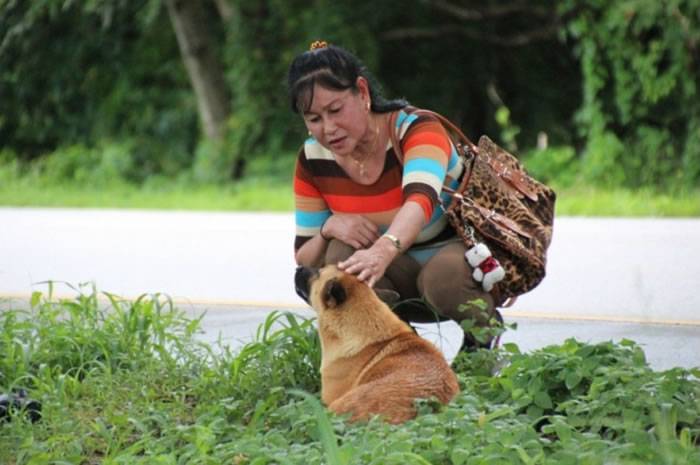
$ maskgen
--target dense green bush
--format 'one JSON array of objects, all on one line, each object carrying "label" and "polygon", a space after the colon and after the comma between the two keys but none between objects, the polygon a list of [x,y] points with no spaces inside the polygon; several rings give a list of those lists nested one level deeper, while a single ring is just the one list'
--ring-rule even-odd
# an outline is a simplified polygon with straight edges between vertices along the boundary
[{"label": "dense green bush", "polygon": [[90,148],[83,145],[64,146],[34,163],[33,168],[40,179],[45,182],[58,184],[66,182],[72,182],[82,185],[103,185],[107,183],[118,183],[133,178],[134,172],[133,144],[124,141],[119,143],[109,143],[105,142],[94,148]]}]

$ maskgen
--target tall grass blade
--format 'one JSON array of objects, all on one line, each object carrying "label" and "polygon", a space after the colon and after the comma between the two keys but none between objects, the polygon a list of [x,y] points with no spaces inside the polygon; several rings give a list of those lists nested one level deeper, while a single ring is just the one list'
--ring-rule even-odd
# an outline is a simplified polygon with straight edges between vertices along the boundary
[{"label": "tall grass blade", "polygon": [[327,413],[317,398],[306,392],[298,390],[289,390],[290,394],[296,395],[305,399],[312,409],[316,418],[322,447],[324,451],[329,465],[345,465],[345,461],[342,458],[339,450],[337,438],[334,431]]}]

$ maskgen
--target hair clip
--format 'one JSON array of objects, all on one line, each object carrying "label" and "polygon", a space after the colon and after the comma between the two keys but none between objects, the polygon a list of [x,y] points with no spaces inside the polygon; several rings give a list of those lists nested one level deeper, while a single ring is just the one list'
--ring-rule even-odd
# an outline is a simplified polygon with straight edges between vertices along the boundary
[{"label": "hair clip", "polygon": [[314,51],[320,49],[327,48],[329,44],[325,41],[321,40],[315,40],[317,41],[313,41],[310,45],[309,51]]}]

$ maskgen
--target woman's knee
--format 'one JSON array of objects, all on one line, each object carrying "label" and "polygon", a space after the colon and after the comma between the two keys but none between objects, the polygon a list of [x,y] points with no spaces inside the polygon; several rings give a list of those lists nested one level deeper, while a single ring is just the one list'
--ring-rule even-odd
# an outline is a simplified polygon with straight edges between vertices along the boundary
[{"label": "woman's knee", "polygon": [[336,264],[349,258],[356,250],[351,246],[337,239],[332,239],[329,243],[326,250],[324,258],[324,265]]},{"label": "woman's knee", "polygon": [[456,242],[447,245],[425,264],[418,277],[418,288],[422,296],[443,316],[459,321],[469,318],[475,318],[479,324],[487,324],[494,307],[494,299],[489,293],[484,291],[480,284],[472,279],[472,271],[464,258],[465,246],[461,243]]}]

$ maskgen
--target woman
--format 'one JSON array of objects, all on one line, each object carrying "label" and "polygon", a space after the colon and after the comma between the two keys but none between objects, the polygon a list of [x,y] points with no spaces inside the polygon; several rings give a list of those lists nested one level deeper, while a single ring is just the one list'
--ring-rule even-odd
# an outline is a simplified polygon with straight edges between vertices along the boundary
[{"label": "woman", "polygon": [[[356,56],[339,47],[315,41],[310,50],[296,57],[289,67],[288,82],[292,110],[302,116],[309,135],[298,156],[294,181],[296,217],[295,259],[299,265],[314,266],[333,264],[373,286],[379,295],[390,303],[403,302],[393,309],[407,321],[435,321],[435,315],[425,307],[431,308],[442,319],[464,320],[472,317],[478,326],[488,326],[491,316],[501,316],[494,310],[494,298],[472,279],[472,271],[465,259],[466,248],[449,225],[442,209],[451,199],[442,192],[442,185],[457,187],[464,167],[443,126],[431,116],[411,114],[415,110],[404,100],[386,100],[372,77]],[[399,160],[392,147],[392,130],[399,137],[403,159]],[[463,348],[471,349],[481,345],[469,334],[465,334]],[[421,299],[425,305],[415,305],[415,299]]]}]

